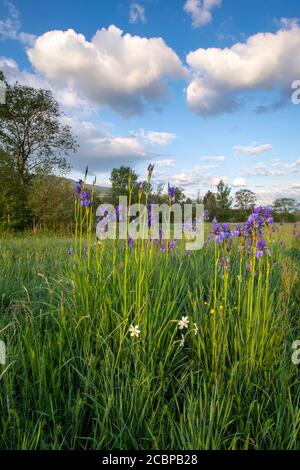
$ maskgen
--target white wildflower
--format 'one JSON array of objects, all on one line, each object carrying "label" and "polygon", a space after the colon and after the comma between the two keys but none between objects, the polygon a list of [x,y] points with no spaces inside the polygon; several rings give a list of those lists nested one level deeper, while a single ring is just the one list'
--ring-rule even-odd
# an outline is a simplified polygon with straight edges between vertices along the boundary
[{"label": "white wildflower", "polygon": [[189,323],[188,316],[184,317],[184,315],[181,320],[178,323],[178,327],[180,330],[187,329],[188,329]]},{"label": "white wildflower", "polygon": [[138,337],[141,332],[138,325],[135,326],[131,325],[129,330],[131,337]]}]

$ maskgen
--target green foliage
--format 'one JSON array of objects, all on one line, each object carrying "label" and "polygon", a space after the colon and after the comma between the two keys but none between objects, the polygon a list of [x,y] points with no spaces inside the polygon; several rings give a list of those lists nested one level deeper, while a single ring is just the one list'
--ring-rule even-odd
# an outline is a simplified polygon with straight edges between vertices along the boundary
[{"label": "green foliage", "polygon": [[[291,345],[299,334],[299,264],[294,256],[286,267],[286,252],[276,244],[272,247],[272,266],[266,306],[264,302],[265,291],[254,297],[253,316],[249,321],[247,301],[242,301],[240,313],[236,308],[237,290],[241,285],[241,299],[247,299],[249,280],[247,272],[242,272],[242,282],[238,281],[239,256],[237,251],[232,259],[228,283],[228,303],[225,311],[218,308],[223,302],[222,280],[218,291],[216,315],[209,314],[213,299],[214,252],[210,248],[196,252],[190,257],[186,257],[182,248],[168,256],[156,250],[126,250],[122,242],[110,242],[92,247],[91,266],[87,268],[86,259],[74,259],[66,254],[73,240],[29,237],[0,239],[0,338],[7,344],[7,364],[0,367],[1,382],[0,403],[0,449],[100,449],[104,450],[219,449],[300,449],[299,386],[299,368],[291,362]],[[187,314],[190,322],[188,331],[178,330],[178,319]],[[132,338],[128,331],[131,324],[140,326],[140,338]],[[263,276],[254,286],[255,291],[265,283]],[[124,285],[127,305],[124,310]],[[199,329],[196,336],[194,322]]]},{"label": "green foliage", "polygon": [[1,183],[0,188],[0,228],[13,231],[23,229],[30,223],[30,211],[27,205],[28,188],[21,186],[13,165],[12,159],[0,149],[0,179]]},{"label": "green foliage", "polygon": [[[65,157],[69,152],[76,151],[77,145],[69,126],[63,125],[61,121],[62,116],[58,104],[53,97],[50,91],[24,86],[17,83],[11,85],[6,82],[6,104],[0,106],[0,175],[2,183],[0,187],[0,227],[5,230],[20,230],[38,225],[45,227],[49,225],[54,226],[58,223],[69,223],[71,219],[72,204],[70,184],[68,190],[63,180],[59,181],[52,178],[50,175],[57,172],[61,174],[69,169]],[[1,72],[0,79],[5,79]]]},{"label": "green foliage", "polygon": [[111,172],[110,180],[112,185],[112,197],[114,205],[118,204],[118,200],[119,196],[125,196],[128,194],[129,180],[132,187],[137,185],[138,175],[128,166],[122,166],[119,168],[114,168]]},{"label": "green foliage", "polygon": [[221,180],[217,186],[217,193],[216,197],[217,201],[217,216],[218,220],[224,221],[228,221],[230,219],[232,202],[233,202],[233,198],[229,195],[231,195],[231,188],[227,185]]},{"label": "green foliage", "polygon": [[67,153],[76,151],[77,145],[72,135],[70,127],[61,123],[62,114],[59,109],[59,105],[48,90],[37,89],[17,84],[7,85],[6,96],[6,104],[0,107],[0,144],[3,150],[11,156],[14,169],[19,178],[20,184],[26,185],[29,181],[31,175],[39,171],[48,174],[55,170],[64,171],[68,168],[65,157]]},{"label": "green foliage", "polygon": [[30,192],[28,196],[28,207],[31,209],[33,229],[37,229],[41,228],[46,229],[50,229],[55,231],[67,226],[71,226],[73,219],[74,188],[70,181],[63,178],[59,178],[54,176],[47,176],[38,174],[32,179],[30,187]]},{"label": "green foliage", "polygon": [[[150,192],[150,197],[151,203],[156,204],[167,204],[168,202],[168,196],[167,191],[165,185],[159,185],[156,190],[157,191],[153,191],[151,187]],[[183,191],[180,187],[176,186],[174,188],[175,202],[180,204],[184,202],[185,200],[185,196]]]},{"label": "green foliage", "polygon": [[250,190],[246,189],[242,189],[238,191],[237,191],[235,195],[235,206],[241,213],[248,214],[255,207],[256,201],[256,197],[255,193]]},{"label": "green foliage", "polygon": [[216,217],[217,213],[217,201],[216,196],[212,191],[208,191],[205,195],[203,199],[203,203],[206,210],[208,210],[210,220],[212,220]]},{"label": "green foliage", "polygon": [[[128,166],[122,166],[119,168],[114,168],[111,172],[110,180],[112,185],[111,193],[105,196],[106,201],[111,202],[115,205],[117,205],[119,201],[119,196],[126,196],[128,193],[128,186],[129,180],[132,191],[131,194],[131,203],[137,203],[139,199],[139,193],[137,184],[138,182],[138,176],[132,168]],[[154,204],[161,204],[168,203],[168,197],[166,189],[163,185],[159,185],[154,192],[152,185],[147,183],[149,181],[142,181],[142,186],[140,191],[141,199],[141,203],[145,203],[147,198],[149,200]],[[175,198],[176,202],[181,203],[186,199],[183,191],[180,187],[175,187]]]},{"label": "green foliage", "polygon": [[299,211],[299,204],[295,199],[291,198],[279,198],[281,199],[276,199],[273,205],[273,207],[274,217],[276,221],[291,222],[295,222],[296,220],[296,214],[298,209]]}]

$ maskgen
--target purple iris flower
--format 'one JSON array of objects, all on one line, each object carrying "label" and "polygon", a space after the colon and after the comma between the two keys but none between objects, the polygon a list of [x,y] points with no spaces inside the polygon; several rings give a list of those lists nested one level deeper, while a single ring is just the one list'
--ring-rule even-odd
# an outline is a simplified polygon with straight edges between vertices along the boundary
[{"label": "purple iris flower", "polygon": [[138,191],[141,192],[143,185],[143,184],[141,181],[137,183]]},{"label": "purple iris flower", "polygon": [[264,210],[264,215],[266,219],[270,218],[272,211],[272,209],[268,207],[267,206]]},{"label": "purple iris flower", "polygon": [[254,208],[254,214],[261,214],[261,213],[263,209],[260,205],[259,207]]},{"label": "purple iris flower", "polygon": [[227,273],[229,270],[229,259],[227,256],[226,258],[222,258],[219,264],[218,270],[221,270],[222,267],[224,267]]},{"label": "purple iris flower", "polygon": [[77,199],[81,193],[82,189],[83,182],[84,181],[80,180],[76,183],[76,188],[74,194],[75,199]]},{"label": "purple iris flower", "polygon": [[129,235],[128,240],[128,246],[129,248],[133,248],[134,246],[134,241]]},{"label": "purple iris flower", "polygon": [[174,240],[168,243],[169,250],[172,251],[173,251],[177,243],[177,241],[175,238]]},{"label": "purple iris flower", "polygon": [[125,207],[121,205],[117,205],[115,208],[116,210],[116,214],[118,218],[119,222],[122,222],[126,220],[126,209]]},{"label": "purple iris flower", "polygon": [[155,218],[155,213],[153,209],[151,201],[149,199],[147,207],[147,225],[149,229],[157,223],[158,223],[156,217]]},{"label": "purple iris flower", "polygon": [[85,191],[82,191],[80,194],[80,204],[83,208],[84,206],[86,207],[90,206],[91,202],[90,200],[89,193]]},{"label": "purple iris flower", "polygon": [[72,256],[74,253],[74,248],[72,247],[70,247],[68,251],[68,255]]},{"label": "purple iris flower", "polygon": [[[251,267],[250,263],[248,263],[246,268],[248,272],[251,272]],[[254,271],[254,277],[258,276],[257,275],[257,271]]]},{"label": "purple iris flower", "polygon": [[264,227],[267,225],[273,224],[273,219],[271,216],[271,210],[272,209],[268,208],[257,207],[249,217],[248,220],[244,226],[244,230],[250,235],[252,234],[252,229],[253,231],[254,227],[258,230],[258,234],[263,237]]},{"label": "purple iris flower", "polygon": [[168,195],[169,197],[172,201],[173,203],[175,200],[175,187],[171,187],[169,183],[168,184]]},{"label": "purple iris flower", "polygon": [[151,176],[152,176],[152,175],[154,168],[154,164],[149,164],[148,169],[148,175]]},{"label": "purple iris flower", "polygon": [[222,223],[223,238],[226,239],[230,239],[231,235],[231,232],[229,224],[225,223],[223,225]]},{"label": "purple iris flower", "polygon": [[251,225],[255,225],[253,224],[257,221],[258,217],[258,214],[254,212],[254,213],[250,215],[248,219],[247,224],[251,226]]},{"label": "purple iris flower", "polygon": [[219,244],[223,241],[224,235],[222,231],[221,233],[221,229],[219,224],[214,224],[213,227],[212,235],[214,235],[215,236],[214,241]]},{"label": "purple iris flower", "polygon": [[268,250],[266,241],[263,239],[259,239],[257,243],[256,250],[256,255],[257,259],[261,259],[263,257],[264,253],[267,253],[270,257],[270,251]]},{"label": "purple iris flower", "polygon": [[237,238],[241,236],[242,234],[242,228],[241,224],[237,224],[236,226],[236,230],[232,231],[232,234],[234,238]]}]

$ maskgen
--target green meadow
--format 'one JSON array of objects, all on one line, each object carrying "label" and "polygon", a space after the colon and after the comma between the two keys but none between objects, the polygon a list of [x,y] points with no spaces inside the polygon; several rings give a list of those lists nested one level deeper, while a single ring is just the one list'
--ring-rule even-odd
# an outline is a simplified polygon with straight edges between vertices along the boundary
[{"label": "green meadow", "polygon": [[221,270],[216,264],[223,248],[212,242],[201,250],[186,254],[182,241],[171,252],[163,253],[154,243],[140,242],[131,247],[121,241],[106,241],[96,245],[93,239],[85,254],[67,254],[73,239],[27,235],[21,237],[3,236],[0,241],[0,339],[6,343],[6,364],[0,365],[1,449],[300,449],[300,412],[299,367],[292,362],[292,342],[299,339],[300,269],[299,238],[293,237],[293,225],[282,225],[271,237],[269,245],[271,255],[256,261],[254,274],[247,271],[236,241],[227,250],[230,260],[230,270]]}]

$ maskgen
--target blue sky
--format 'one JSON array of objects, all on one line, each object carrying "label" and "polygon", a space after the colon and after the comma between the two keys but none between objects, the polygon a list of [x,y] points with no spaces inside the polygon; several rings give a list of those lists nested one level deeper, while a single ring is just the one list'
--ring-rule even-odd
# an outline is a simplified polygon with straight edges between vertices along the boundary
[{"label": "blue sky", "polygon": [[70,157],[73,178],[79,177],[88,163],[91,176],[96,175],[99,184],[107,184],[111,167],[130,163],[142,177],[149,161],[155,161],[156,183],[174,183],[182,186],[187,195],[205,194],[221,177],[236,190],[246,187],[255,191],[262,202],[271,202],[275,197],[288,196],[300,198],[299,106],[291,103],[291,82],[300,79],[300,2],[296,0],[154,0],[101,0],[40,2],[33,0],[0,1],[0,67],[10,81],[18,80],[23,83],[50,88],[66,113],[66,122],[72,126],[81,146],[77,155]]}]

